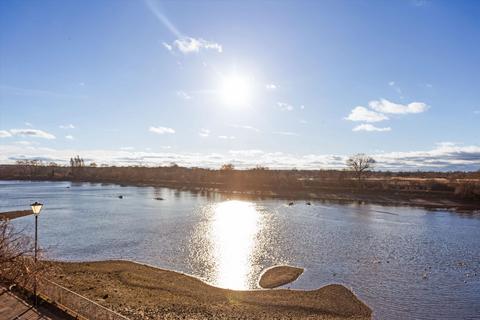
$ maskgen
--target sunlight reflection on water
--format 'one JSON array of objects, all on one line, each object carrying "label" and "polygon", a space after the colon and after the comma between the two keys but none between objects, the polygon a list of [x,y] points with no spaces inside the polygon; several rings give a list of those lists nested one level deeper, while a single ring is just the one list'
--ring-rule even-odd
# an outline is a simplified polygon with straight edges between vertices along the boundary
[{"label": "sunlight reflection on water", "polygon": [[215,270],[216,284],[222,287],[234,289],[244,289],[248,288],[248,277],[251,270],[251,257],[255,243],[255,239],[259,229],[259,225],[260,215],[253,203],[241,201],[226,201],[214,205],[206,209],[212,211],[209,234],[213,249],[213,255],[216,262]]}]

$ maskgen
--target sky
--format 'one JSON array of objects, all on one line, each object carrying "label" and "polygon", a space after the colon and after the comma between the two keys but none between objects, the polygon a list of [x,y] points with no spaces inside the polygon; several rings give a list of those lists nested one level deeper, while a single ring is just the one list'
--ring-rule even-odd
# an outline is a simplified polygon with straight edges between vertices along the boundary
[{"label": "sky", "polygon": [[345,167],[345,159],[352,154],[365,153],[374,157],[380,170],[479,170],[480,163],[480,1],[395,0],[389,1],[177,1],[135,0],[26,1],[0,1],[0,163],[13,163],[19,159],[38,159],[63,163],[77,153],[88,162],[122,165],[165,165],[174,162],[180,165],[216,168],[228,162],[241,169],[260,165],[275,168],[321,169]]}]

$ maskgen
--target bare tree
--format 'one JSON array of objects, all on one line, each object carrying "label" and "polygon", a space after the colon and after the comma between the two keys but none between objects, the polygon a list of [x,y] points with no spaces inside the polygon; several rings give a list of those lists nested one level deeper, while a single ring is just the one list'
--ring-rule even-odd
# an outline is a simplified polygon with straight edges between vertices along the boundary
[{"label": "bare tree", "polygon": [[235,169],[234,165],[230,163],[228,164],[223,164],[220,169],[220,170],[225,171],[231,171]]},{"label": "bare tree", "polygon": [[21,231],[16,230],[8,220],[0,220],[0,279],[8,281],[20,285],[26,288],[31,288],[35,280],[42,276],[46,275],[48,268],[47,263],[40,261],[34,262],[33,256],[34,254],[34,248],[33,241]]},{"label": "bare tree", "polygon": [[354,171],[358,181],[361,185],[361,181],[365,172],[370,170],[373,169],[374,165],[376,162],[373,158],[365,154],[361,153],[349,157],[347,161],[347,165],[350,169],[350,170]]}]

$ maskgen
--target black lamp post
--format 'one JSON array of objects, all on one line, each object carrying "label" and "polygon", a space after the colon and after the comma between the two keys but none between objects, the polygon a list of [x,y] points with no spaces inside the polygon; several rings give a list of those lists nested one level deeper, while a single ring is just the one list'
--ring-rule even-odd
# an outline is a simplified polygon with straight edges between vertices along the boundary
[{"label": "black lamp post", "polygon": [[[37,202],[37,201],[33,203],[32,202],[31,207],[32,211],[35,217],[35,236],[34,259],[35,267],[36,269],[37,259],[37,253],[38,249],[37,244],[37,240],[38,220],[38,216],[43,206],[43,204]],[[37,276],[35,272],[34,285],[34,301],[36,307],[37,305]]]}]

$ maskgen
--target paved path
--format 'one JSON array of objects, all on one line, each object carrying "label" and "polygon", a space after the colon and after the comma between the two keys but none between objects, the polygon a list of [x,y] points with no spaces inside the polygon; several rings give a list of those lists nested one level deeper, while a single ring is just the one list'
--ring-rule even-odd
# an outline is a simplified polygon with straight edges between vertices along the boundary
[{"label": "paved path", "polygon": [[29,305],[25,302],[14,295],[10,292],[4,287],[0,285],[0,320],[37,320],[41,319],[44,320],[60,320],[65,318],[54,315],[47,311],[42,309],[38,310]]}]

